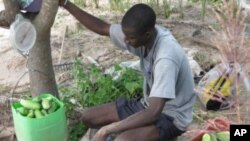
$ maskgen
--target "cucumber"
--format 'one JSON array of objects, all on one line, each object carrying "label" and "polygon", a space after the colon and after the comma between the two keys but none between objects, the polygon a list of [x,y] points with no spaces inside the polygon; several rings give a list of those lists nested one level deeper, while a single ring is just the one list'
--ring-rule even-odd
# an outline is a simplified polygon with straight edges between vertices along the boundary
[{"label": "cucumber", "polygon": [[214,132],[212,133],[210,133],[210,140],[213,141],[217,141],[216,133]]},{"label": "cucumber", "polygon": [[202,137],[202,141],[211,141],[211,138],[209,134],[205,133]]},{"label": "cucumber", "polygon": [[42,107],[41,106],[39,103],[29,100],[25,100],[21,99],[20,104],[24,107],[28,109],[37,110],[38,110]]},{"label": "cucumber", "polygon": [[38,103],[41,103],[41,98],[40,97],[36,97],[31,100]]},{"label": "cucumber", "polygon": [[36,118],[40,118],[44,117],[44,116],[41,111],[37,110],[35,110],[34,113]]},{"label": "cucumber", "polygon": [[217,139],[219,139],[221,141],[229,141],[230,139],[230,135],[229,131],[220,131],[222,132],[218,132],[216,133]]},{"label": "cucumber", "polygon": [[35,117],[34,112],[33,110],[29,110],[29,112],[27,116],[27,117],[32,118],[34,118]]},{"label": "cucumber", "polygon": [[46,98],[42,99],[42,104],[41,102],[43,109],[47,109],[46,110],[50,108],[51,106],[51,101],[48,99],[44,99]]},{"label": "cucumber", "polygon": [[20,107],[15,110],[21,114],[21,115],[26,116],[28,115],[29,111],[27,108],[23,107]]},{"label": "cucumber", "polygon": [[47,97],[43,99],[47,99],[51,101],[54,99],[51,97]]},{"label": "cucumber", "polygon": [[52,102],[52,106],[51,106],[49,110],[48,108],[48,112],[49,114],[55,112],[57,110],[58,106],[56,102]]},{"label": "cucumber", "polygon": [[41,111],[44,116],[49,114],[47,112],[45,109],[44,109],[41,110]]}]

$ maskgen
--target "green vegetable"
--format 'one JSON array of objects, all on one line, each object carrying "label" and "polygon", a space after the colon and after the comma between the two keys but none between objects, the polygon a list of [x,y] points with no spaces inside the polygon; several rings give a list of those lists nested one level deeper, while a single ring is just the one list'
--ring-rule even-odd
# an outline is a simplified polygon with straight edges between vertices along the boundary
[{"label": "green vegetable", "polygon": [[54,99],[51,97],[47,97],[42,99],[47,99],[51,101]]},{"label": "green vegetable", "polygon": [[27,117],[32,118],[34,118],[35,117],[34,112],[34,110],[29,110],[29,112],[27,116]]},{"label": "green vegetable", "polygon": [[221,141],[229,141],[230,140],[230,136],[229,131],[223,131],[221,132],[217,132],[216,134],[217,138]]},{"label": "green vegetable", "polygon": [[49,110],[48,108],[48,112],[49,114],[55,112],[57,110],[58,106],[56,102],[53,102],[51,107],[50,108]]},{"label": "green vegetable", "polygon": [[28,115],[29,111],[27,108],[23,107],[20,107],[15,110],[21,114],[21,115],[26,116]]},{"label": "green vegetable", "polygon": [[202,138],[202,141],[211,141],[210,135],[206,133],[205,133]]},{"label": "green vegetable", "polygon": [[51,101],[48,99],[44,99],[46,98],[42,99],[42,104],[41,102],[43,109],[47,109],[46,110],[50,108],[51,106]]},{"label": "green vegetable", "polygon": [[38,110],[42,107],[41,106],[39,103],[29,100],[25,100],[21,99],[20,104],[24,107],[28,109]]},{"label": "green vegetable", "polygon": [[31,100],[38,103],[41,103],[41,98],[40,97],[36,97]]},{"label": "green vegetable", "polygon": [[36,118],[40,118],[44,117],[44,116],[41,111],[37,110],[35,110],[34,114],[35,112],[35,115]]},{"label": "green vegetable", "polygon": [[48,115],[47,111],[44,109],[42,110],[41,111],[43,115]]},{"label": "green vegetable", "polygon": [[216,134],[215,132],[214,132],[210,134],[210,141],[217,141]]}]

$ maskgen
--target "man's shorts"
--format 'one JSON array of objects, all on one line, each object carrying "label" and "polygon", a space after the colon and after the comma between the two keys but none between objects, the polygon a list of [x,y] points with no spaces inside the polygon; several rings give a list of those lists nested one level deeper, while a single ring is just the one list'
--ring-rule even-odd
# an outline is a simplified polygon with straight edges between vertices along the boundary
[{"label": "man's shorts", "polygon": [[[167,115],[163,114],[161,114],[159,120],[155,123],[156,127],[160,129],[159,141],[164,141],[167,139],[171,139],[176,137],[185,132],[180,130],[173,124],[173,118]],[[116,104],[117,110],[120,120],[122,120],[128,117],[133,114],[142,110],[145,109],[145,108],[141,102],[140,103],[140,99],[126,100],[125,98],[121,98],[121,97],[117,99]]]}]

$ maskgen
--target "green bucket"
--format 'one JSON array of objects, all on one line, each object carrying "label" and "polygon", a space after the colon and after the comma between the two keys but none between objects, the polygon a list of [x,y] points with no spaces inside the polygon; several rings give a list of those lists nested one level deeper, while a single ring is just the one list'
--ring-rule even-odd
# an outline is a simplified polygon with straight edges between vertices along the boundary
[{"label": "green bucket", "polygon": [[58,110],[48,115],[38,119],[34,118],[25,117],[16,111],[16,108],[21,107],[21,106],[20,102],[16,102],[11,105],[12,112],[13,116],[14,124],[15,131],[17,138],[18,141],[67,141],[68,137],[68,133],[67,126],[65,111],[64,104],[58,100],[58,99],[53,96],[49,94],[43,94],[38,96],[38,97],[42,98],[51,97],[60,107]]}]

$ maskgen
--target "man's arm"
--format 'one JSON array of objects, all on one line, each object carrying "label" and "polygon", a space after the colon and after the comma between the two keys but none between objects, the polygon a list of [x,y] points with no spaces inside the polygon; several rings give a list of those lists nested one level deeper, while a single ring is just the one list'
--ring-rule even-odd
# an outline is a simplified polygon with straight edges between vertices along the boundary
[{"label": "man's arm", "polygon": [[110,24],[107,23],[101,20],[96,17],[93,16],[82,10],[78,7],[69,1],[64,5],[65,4],[61,4],[65,1],[64,0],[60,0],[60,5],[62,6],[68,11],[79,21],[86,27],[96,33],[102,35],[109,36],[109,30]]},{"label": "man's arm", "polygon": [[150,97],[149,100],[149,107],[146,109],[134,114],[127,118],[121,121],[113,123],[104,127],[100,129],[100,132],[98,132],[99,136],[105,136],[112,133],[117,133],[125,131],[129,129],[133,129],[136,128],[141,127],[152,124],[157,121],[157,120],[160,116],[164,107],[166,100],[162,98],[152,97]]}]

